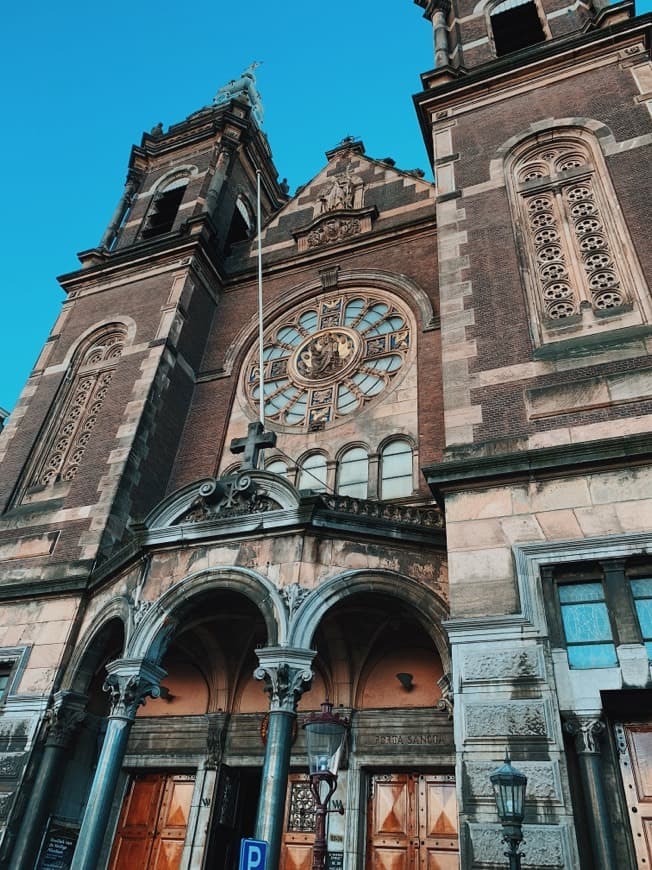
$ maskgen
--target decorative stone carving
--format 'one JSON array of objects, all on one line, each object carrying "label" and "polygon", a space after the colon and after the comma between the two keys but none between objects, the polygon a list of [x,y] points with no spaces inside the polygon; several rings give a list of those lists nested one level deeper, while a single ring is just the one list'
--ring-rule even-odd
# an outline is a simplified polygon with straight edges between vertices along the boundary
[{"label": "decorative stone carving", "polygon": [[462,678],[464,682],[482,682],[536,680],[544,678],[544,665],[541,651],[539,647],[518,648],[502,646],[492,652],[484,649],[477,651],[468,650],[464,652],[462,659]]},{"label": "decorative stone carving", "polygon": [[209,721],[206,742],[207,748],[206,760],[205,765],[207,769],[217,769],[221,763],[223,755],[226,735],[225,729],[223,726],[223,720],[218,721],[212,718]]},{"label": "decorative stone carving", "polygon": [[[542,869],[547,868],[564,868],[574,866],[566,840],[564,829],[560,826],[548,825],[525,825],[523,830],[525,839],[523,848],[526,866],[536,867]],[[502,842],[502,830],[499,824],[483,824],[470,822],[469,826],[474,866],[491,867],[495,865],[503,869],[507,863],[504,854],[505,848]]]},{"label": "decorative stone carving", "polygon": [[513,736],[546,737],[548,733],[544,704],[534,701],[511,701],[513,702],[478,704],[468,704],[464,710],[466,729],[466,738],[483,738]]},{"label": "decorative stone carving", "polygon": [[47,726],[47,733],[46,740],[49,745],[64,747],[68,745],[75,732],[84,720],[86,715],[86,697],[72,692],[57,692],[54,698],[53,704],[46,713]]},{"label": "decorative stone carving", "polygon": [[447,713],[449,720],[452,720],[454,711],[454,694],[450,674],[444,674],[437,682],[442,692],[442,697],[436,702],[436,708]]},{"label": "decorative stone carving", "polygon": [[384,519],[395,523],[421,527],[442,529],[444,525],[444,519],[440,510],[435,507],[424,508],[370,501],[339,495],[321,494],[320,499],[328,509],[339,512],[376,519]]},{"label": "decorative stone carving", "polygon": [[261,63],[254,62],[244,70],[239,78],[230,81],[219,89],[213,101],[213,105],[217,106],[229,103],[234,99],[243,99],[251,106],[253,116],[261,127],[263,122],[264,111],[261,97],[257,89],[254,71]]},{"label": "decorative stone carving", "polygon": [[9,813],[14,802],[15,792],[10,792],[0,793],[0,822],[4,822],[8,819]]},{"label": "decorative stone carving", "polygon": [[307,237],[307,247],[310,248],[337,243],[361,232],[361,224],[359,220],[355,218],[335,218],[333,217],[320,223],[310,231]]},{"label": "decorative stone carving", "polygon": [[280,588],[280,593],[288,609],[291,618],[301,604],[307,597],[310,593],[309,589],[303,587],[298,583],[294,583]]},{"label": "decorative stone carving", "polygon": [[315,652],[310,650],[297,650],[287,647],[269,647],[255,650],[261,666],[254,671],[254,678],[265,681],[265,690],[270,698],[270,712],[281,711],[295,713],[298,700],[305,690],[308,689],[313,676],[311,665]]},{"label": "decorative stone carving", "polygon": [[265,512],[280,509],[281,505],[273,499],[268,491],[257,483],[244,471],[228,477],[206,483],[200,487],[199,494],[190,507],[175,521],[174,525],[203,522],[211,520]]},{"label": "decorative stone carving", "polygon": [[[517,765],[527,776],[527,784],[526,799],[531,800],[562,802],[561,784],[556,764],[552,762],[535,762],[518,760]],[[470,794],[474,799],[485,799],[494,805],[494,792],[489,778],[495,771],[498,766],[497,761],[465,761],[464,766],[464,771]]]},{"label": "decorative stone carving", "polygon": [[128,660],[118,660],[107,664],[108,675],[102,688],[111,695],[111,717],[122,718],[134,720],[138,707],[144,704],[148,696],[155,698],[160,697],[160,681],[165,674],[164,670],[151,662],[132,662]]},{"label": "decorative stone carving", "polygon": [[71,380],[62,403],[57,407],[56,422],[43,457],[31,475],[29,486],[47,486],[56,482],[74,480],[92,432],[97,422],[108,387],[112,379],[117,359],[121,356],[125,337],[124,332],[115,328],[96,336],[91,343],[73,363],[73,367],[69,375]]},{"label": "decorative stone carving", "polygon": [[153,602],[141,598],[133,604],[133,613],[134,625],[137,627],[144,618],[149,610]]},{"label": "decorative stone carving", "polygon": [[565,143],[560,141],[532,151],[517,164],[517,181],[521,188],[521,205],[524,213],[529,252],[536,277],[543,316],[551,320],[562,320],[578,315],[582,306],[592,307],[597,313],[607,314],[614,309],[621,309],[629,300],[624,290],[609,238],[610,232],[601,213],[606,205],[596,188],[600,183],[588,148],[580,142]]},{"label": "decorative stone carving", "polygon": [[563,729],[574,738],[576,752],[579,754],[600,754],[600,737],[606,731],[604,722],[597,716],[588,716],[570,715],[565,718],[563,724]]},{"label": "decorative stone carving", "polygon": [[0,777],[9,779],[18,777],[22,770],[25,760],[25,753],[12,753],[4,752],[0,757]]}]

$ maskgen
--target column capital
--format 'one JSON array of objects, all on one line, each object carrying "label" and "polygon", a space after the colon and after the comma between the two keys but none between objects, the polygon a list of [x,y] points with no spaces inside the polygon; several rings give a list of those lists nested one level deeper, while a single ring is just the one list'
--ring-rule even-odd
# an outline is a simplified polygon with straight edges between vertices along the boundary
[{"label": "column capital", "polygon": [[415,0],[415,3],[424,9],[424,18],[432,20],[436,12],[442,12],[447,16],[451,8],[450,0]]},{"label": "column capital", "polygon": [[156,698],[160,696],[160,682],[166,673],[164,669],[149,660],[119,659],[109,663],[106,667],[108,674],[103,686],[104,691],[109,692],[111,697],[111,706],[110,717],[119,718],[134,719],[139,706],[143,704],[148,696]]},{"label": "column capital", "polygon": [[254,672],[254,678],[265,681],[265,691],[270,695],[270,711],[281,711],[295,713],[298,700],[313,678],[312,663],[317,651],[299,648],[281,647],[267,647],[256,650],[260,665]]},{"label": "column capital", "polygon": [[46,745],[64,747],[68,745],[74,733],[85,718],[86,712],[87,696],[70,691],[61,691],[54,694],[53,703],[46,713],[47,728]]},{"label": "column capital", "polygon": [[563,727],[564,731],[574,737],[576,753],[581,754],[600,754],[600,736],[605,730],[605,725],[599,714],[589,715],[568,714],[564,716]]}]

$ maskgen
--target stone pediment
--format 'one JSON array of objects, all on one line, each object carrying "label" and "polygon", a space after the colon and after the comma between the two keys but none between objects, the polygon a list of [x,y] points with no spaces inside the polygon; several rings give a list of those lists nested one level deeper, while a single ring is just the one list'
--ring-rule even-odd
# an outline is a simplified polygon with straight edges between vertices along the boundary
[{"label": "stone pediment", "polygon": [[241,471],[219,478],[207,478],[193,483],[174,493],[158,505],[146,518],[143,525],[148,530],[162,529],[177,526],[237,518],[245,516],[286,510],[298,507],[300,495],[283,477],[264,471]]}]

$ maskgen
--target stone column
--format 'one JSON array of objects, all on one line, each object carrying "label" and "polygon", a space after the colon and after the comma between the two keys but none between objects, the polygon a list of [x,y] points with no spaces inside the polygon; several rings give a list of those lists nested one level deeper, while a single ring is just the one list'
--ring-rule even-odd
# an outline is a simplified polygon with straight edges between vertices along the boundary
[{"label": "stone column", "polygon": [[108,718],[106,732],[86,807],[79,836],[70,870],[97,870],[99,857],[115,795],[117,780],[121,769],[129,734],[139,706],[144,703],[147,696],[158,697],[160,693],[160,681],[165,674],[163,669],[149,661],[122,659],[107,664],[108,676],[103,688],[111,694],[111,711]]},{"label": "stone column", "polygon": [[130,207],[141,179],[141,174],[131,168],[128,173],[123,194],[115,210],[111,220],[100,242],[100,247],[106,250],[110,250],[115,241],[118,231],[127,212]]},{"label": "stone column", "polygon": [[206,197],[205,212],[212,217],[216,212],[222,188],[227,175],[234,151],[234,146],[229,143],[221,142],[214,172]]},{"label": "stone column", "polygon": [[73,735],[85,717],[86,696],[64,691],[55,693],[52,705],[46,714],[47,724],[43,754],[23,818],[12,855],[11,866],[15,870],[32,870],[37,850],[40,845],[46,820],[52,806],[63,773],[66,751]]},{"label": "stone column", "polygon": [[277,870],[279,862],[293,729],[296,718],[296,704],[313,676],[311,666],[316,651],[284,647],[269,647],[256,650],[260,666],[255,672],[256,679],[264,679],[270,699],[269,722],[256,826],[256,837],[269,843],[267,870]]},{"label": "stone column", "polygon": [[591,836],[591,842],[595,866],[605,870],[618,870],[615,855],[611,827],[601,769],[599,738],[606,728],[604,722],[597,716],[569,715],[564,722],[564,730],[574,737],[575,747],[578,756],[583,789],[585,810]]},{"label": "stone column", "polygon": [[447,24],[447,18],[450,7],[450,0],[429,0],[426,9],[425,15],[430,18],[432,24],[433,30],[435,69],[437,69],[448,66],[450,62],[448,33]]}]

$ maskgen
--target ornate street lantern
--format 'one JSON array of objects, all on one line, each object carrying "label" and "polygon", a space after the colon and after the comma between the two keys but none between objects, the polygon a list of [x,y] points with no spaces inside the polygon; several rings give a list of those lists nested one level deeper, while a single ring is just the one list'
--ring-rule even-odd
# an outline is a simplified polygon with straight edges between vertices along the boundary
[{"label": "ornate street lantern", "polygon": [[524,815],[524,805],[527,777],[520,771],[512,766],[508,750],[506,752],[504,764],[493,773],[490,778],[494,791],[498,812],[503,829],[503,841],[508,847],[508,851],[504,853],[509,859],[509,870],[521,870],[521,860],[522,854],[519,850],[519,846],[523,839],[522,826]]},{"label": "ornate street lantern", "polygon": [[321,711],[307,716],[303,723],[306,733],[307,748],[311,789],[316,802],[315,821],[315,835],[312,870],[321,870],[325,867],[326,851],[325,820],[329,802],[337,786],[337,776],[349,724],[348,720],[332,712],[333,705],[327,700],[321,704]]}]

